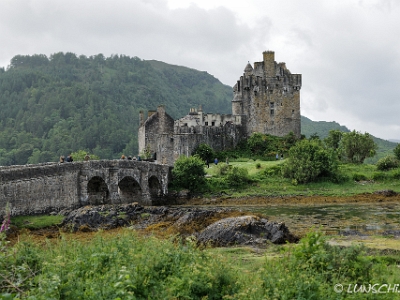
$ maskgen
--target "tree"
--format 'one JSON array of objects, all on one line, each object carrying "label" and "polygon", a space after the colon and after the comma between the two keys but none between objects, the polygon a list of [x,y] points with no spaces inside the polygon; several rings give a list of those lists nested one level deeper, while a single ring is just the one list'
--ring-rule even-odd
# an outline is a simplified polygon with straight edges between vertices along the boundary
[{"label": "tree", "polygon": [[204,162],[199,156],[195,155],[189,157],[183,156],[179,157],[175,162],[174,167],[172,171],[172,179],[175,187],[188,189],[192,191],[200,190],[205,184],[205,179]]},{"label": "tree", "polygon": [[394,151],[393,149],[394,154],[399,161],[400,159],[400,142],[394,149]]},{"label": "tree", "polygon": [[193,153],[193,155],[198,155],[203,161],[207,161],[209,162],[213,161],[214,157],[215,157],[215,153],[211,147],[209,145],[202,143],[197,147]]},{"label": "tree", "polygon": [[354,130],[351,132],[343,133],[340,145],[341,152],[343,159],[349,162],[354,163],[363,163],[365,159],[369,157],[373,157],[376,153],[377,146],[374,141],[371,135],[368,133],[363,134]]},{"label": "tree", "polygon": [[343,134],[343,132],[339,130],[330,130],[328,134],[328,137],[325,138],[324,141],[327,147],[336,150],[339,148],[340,142],[342,138]]},{"label": "tree", "polygon": [[299,183],[306,183],[314,181],[320,177],[335,177],[338,173],[338,161],[336,153],[331,149],[325,149],[322,145],[321,141],[317,140],[301,140],[289,150],[289,157],[282,169],[284,177],[290,178],[295,180]]}]

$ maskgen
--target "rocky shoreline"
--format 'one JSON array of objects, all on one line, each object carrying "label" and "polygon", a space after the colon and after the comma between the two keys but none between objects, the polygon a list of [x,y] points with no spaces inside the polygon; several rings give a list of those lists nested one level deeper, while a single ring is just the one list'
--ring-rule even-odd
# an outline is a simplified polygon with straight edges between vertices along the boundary
[{"label": "rocky shoreline", "polygon": [[93,206],[87,206],[74,210],[66,210],[59,212],[66,217],[61,225],[63,230],[72,232],[83,231],[96,231],[102,229],[106,230],[121,227],[128,227],[139,230],[154,231],[163,231],[169,234],[178,234],[183,237],[194,236],[200,244],[219,246],[241,245],[264,246],[269,242],[280,244],[288,242],[296,242],[298,238],[292,235],[284,223],[271,222],[261,216],[227,208],[213,207],[206,208],[180,207],[144,207],[135,203],[133,204]]}]

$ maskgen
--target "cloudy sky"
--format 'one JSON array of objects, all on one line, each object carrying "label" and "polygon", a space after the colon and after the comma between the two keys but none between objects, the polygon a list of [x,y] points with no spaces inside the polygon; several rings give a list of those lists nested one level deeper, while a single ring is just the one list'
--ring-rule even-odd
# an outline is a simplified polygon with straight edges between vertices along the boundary
[{"label": "cloudy sky", "polygon": [[57,52],[72,52],[89,56],[101,53],[105,55],[122,54],[147,60],[153,59],[208,72],[225,84],[232,86],[242,74],[247,62],[262,61],[262,51],[274,50],[276,62],[285,62],[291,73],[302,73],[303,85],[301,92],[301,114],[315,121],[336,121],[352,130],[369,133],[385,139],[400,139],[400,0],[240,0],[78,0],[0,0],[0,66],[7,67],[12,57],[18,54],[28,55],[39,54],[50,55]]}]

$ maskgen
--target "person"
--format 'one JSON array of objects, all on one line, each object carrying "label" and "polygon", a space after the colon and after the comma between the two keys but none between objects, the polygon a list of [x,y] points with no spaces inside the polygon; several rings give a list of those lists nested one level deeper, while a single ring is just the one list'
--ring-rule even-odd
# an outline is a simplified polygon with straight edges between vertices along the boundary
[{"label": "person", "polygon": [[206,162],[207,168],[209,168],[209,161],[207,157]]},{"label": "person", "polygon": [[283,152],[281,155],[281,160],[283,160]]},{"label": "person", "polygon": [[229,165],[229,159],[230,158],[226,157],[226,164]]},{"label": "person", "polygon": [[128,160],[132,160],[132,157],[130,156],[128,156]]},{"label": "person", "polygon": [[66,159],[64,160],[67,162],[73,162],[73,159],[71,155],[68,155]]},{"label": "person", "polygon": [[64,163],[65,159],[65,157],[64,156],[60,156],[60,160],[59,161],[60,163]]},{"label": "person", "polygon": [[124,160],[125,159],[125,155],[123,154],[122,153],[121,159]]},{"label": "person", "polygon": [[279,160],[279,155],[280,154],[276,153],[276,160]]},{"label": "person", "polygon": [[216,157],[214,161],[215,165],[219,164],[218,163],[218,159]]},{"label": "person", "polygon": [[90,160],[90,156],[88,154],[87,152],[84,158],[85,161],[89,161]]}]

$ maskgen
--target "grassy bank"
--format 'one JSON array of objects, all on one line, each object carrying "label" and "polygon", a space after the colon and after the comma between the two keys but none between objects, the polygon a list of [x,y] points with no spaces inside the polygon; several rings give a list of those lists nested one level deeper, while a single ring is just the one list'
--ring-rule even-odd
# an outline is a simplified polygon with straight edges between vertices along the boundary
[{"label": "grassy bank", "polygon": [[292,195],[309,196],[317,195],[322,196],[350,196],[359,194],[370,193],[382,190],[392,190],[396,192],[400,192],[400,169],[396,169],[388,171],[378,171],[375,165],[363,164],[359,165],[349,164],[340,165],[340,170],[343,180],[339,183],[334,183],[330,181],[321,179],[319,181],[306,184],[299,184],[289,179],[282,177],[280,169],[285,160],[271,161],[264,161],[248,159],[241,159],[229,162],[229,168],[242,168],[248,171],[248,183],[235,187],[229,186],[223,173],[227,167],[225,163],[219,163],[218,165],[210,164],[210,168],[205,167],[207,175],[208,188],[205,194],[206,197],[218,195],[225,197],[284,196]]},{"label": "grassy bank", "polygon": [[[139,236],[133,230],[126,229],[105,238],[100,231],[89,241],[80,241],[63,236],[59,239],[42,244],[37,244],[22,236],[21,241],[13,246],[9,246],[2,240],[0,246],[0,294],[2,299],[20,298],[25,299],[294,299],[373,299],[374,294],[358,293],[337,293],[334,289],[335,284],[340,283],[344,285],[383,283],[394,284],[400,282],[400,272],[397,266],[399,262],[394,256],[369,255],[362,246],[352,246],[345,249],[328,245],[324,236],[317,232],[309,233],[298,245],[270,246],[267,251],[268,255],[256,254],[250,248],[200,249],[190,240],[181,241],[177,239],[160,240],[151,236]],[[393,293],[380,294],[379,299],[393,299]]]}]

